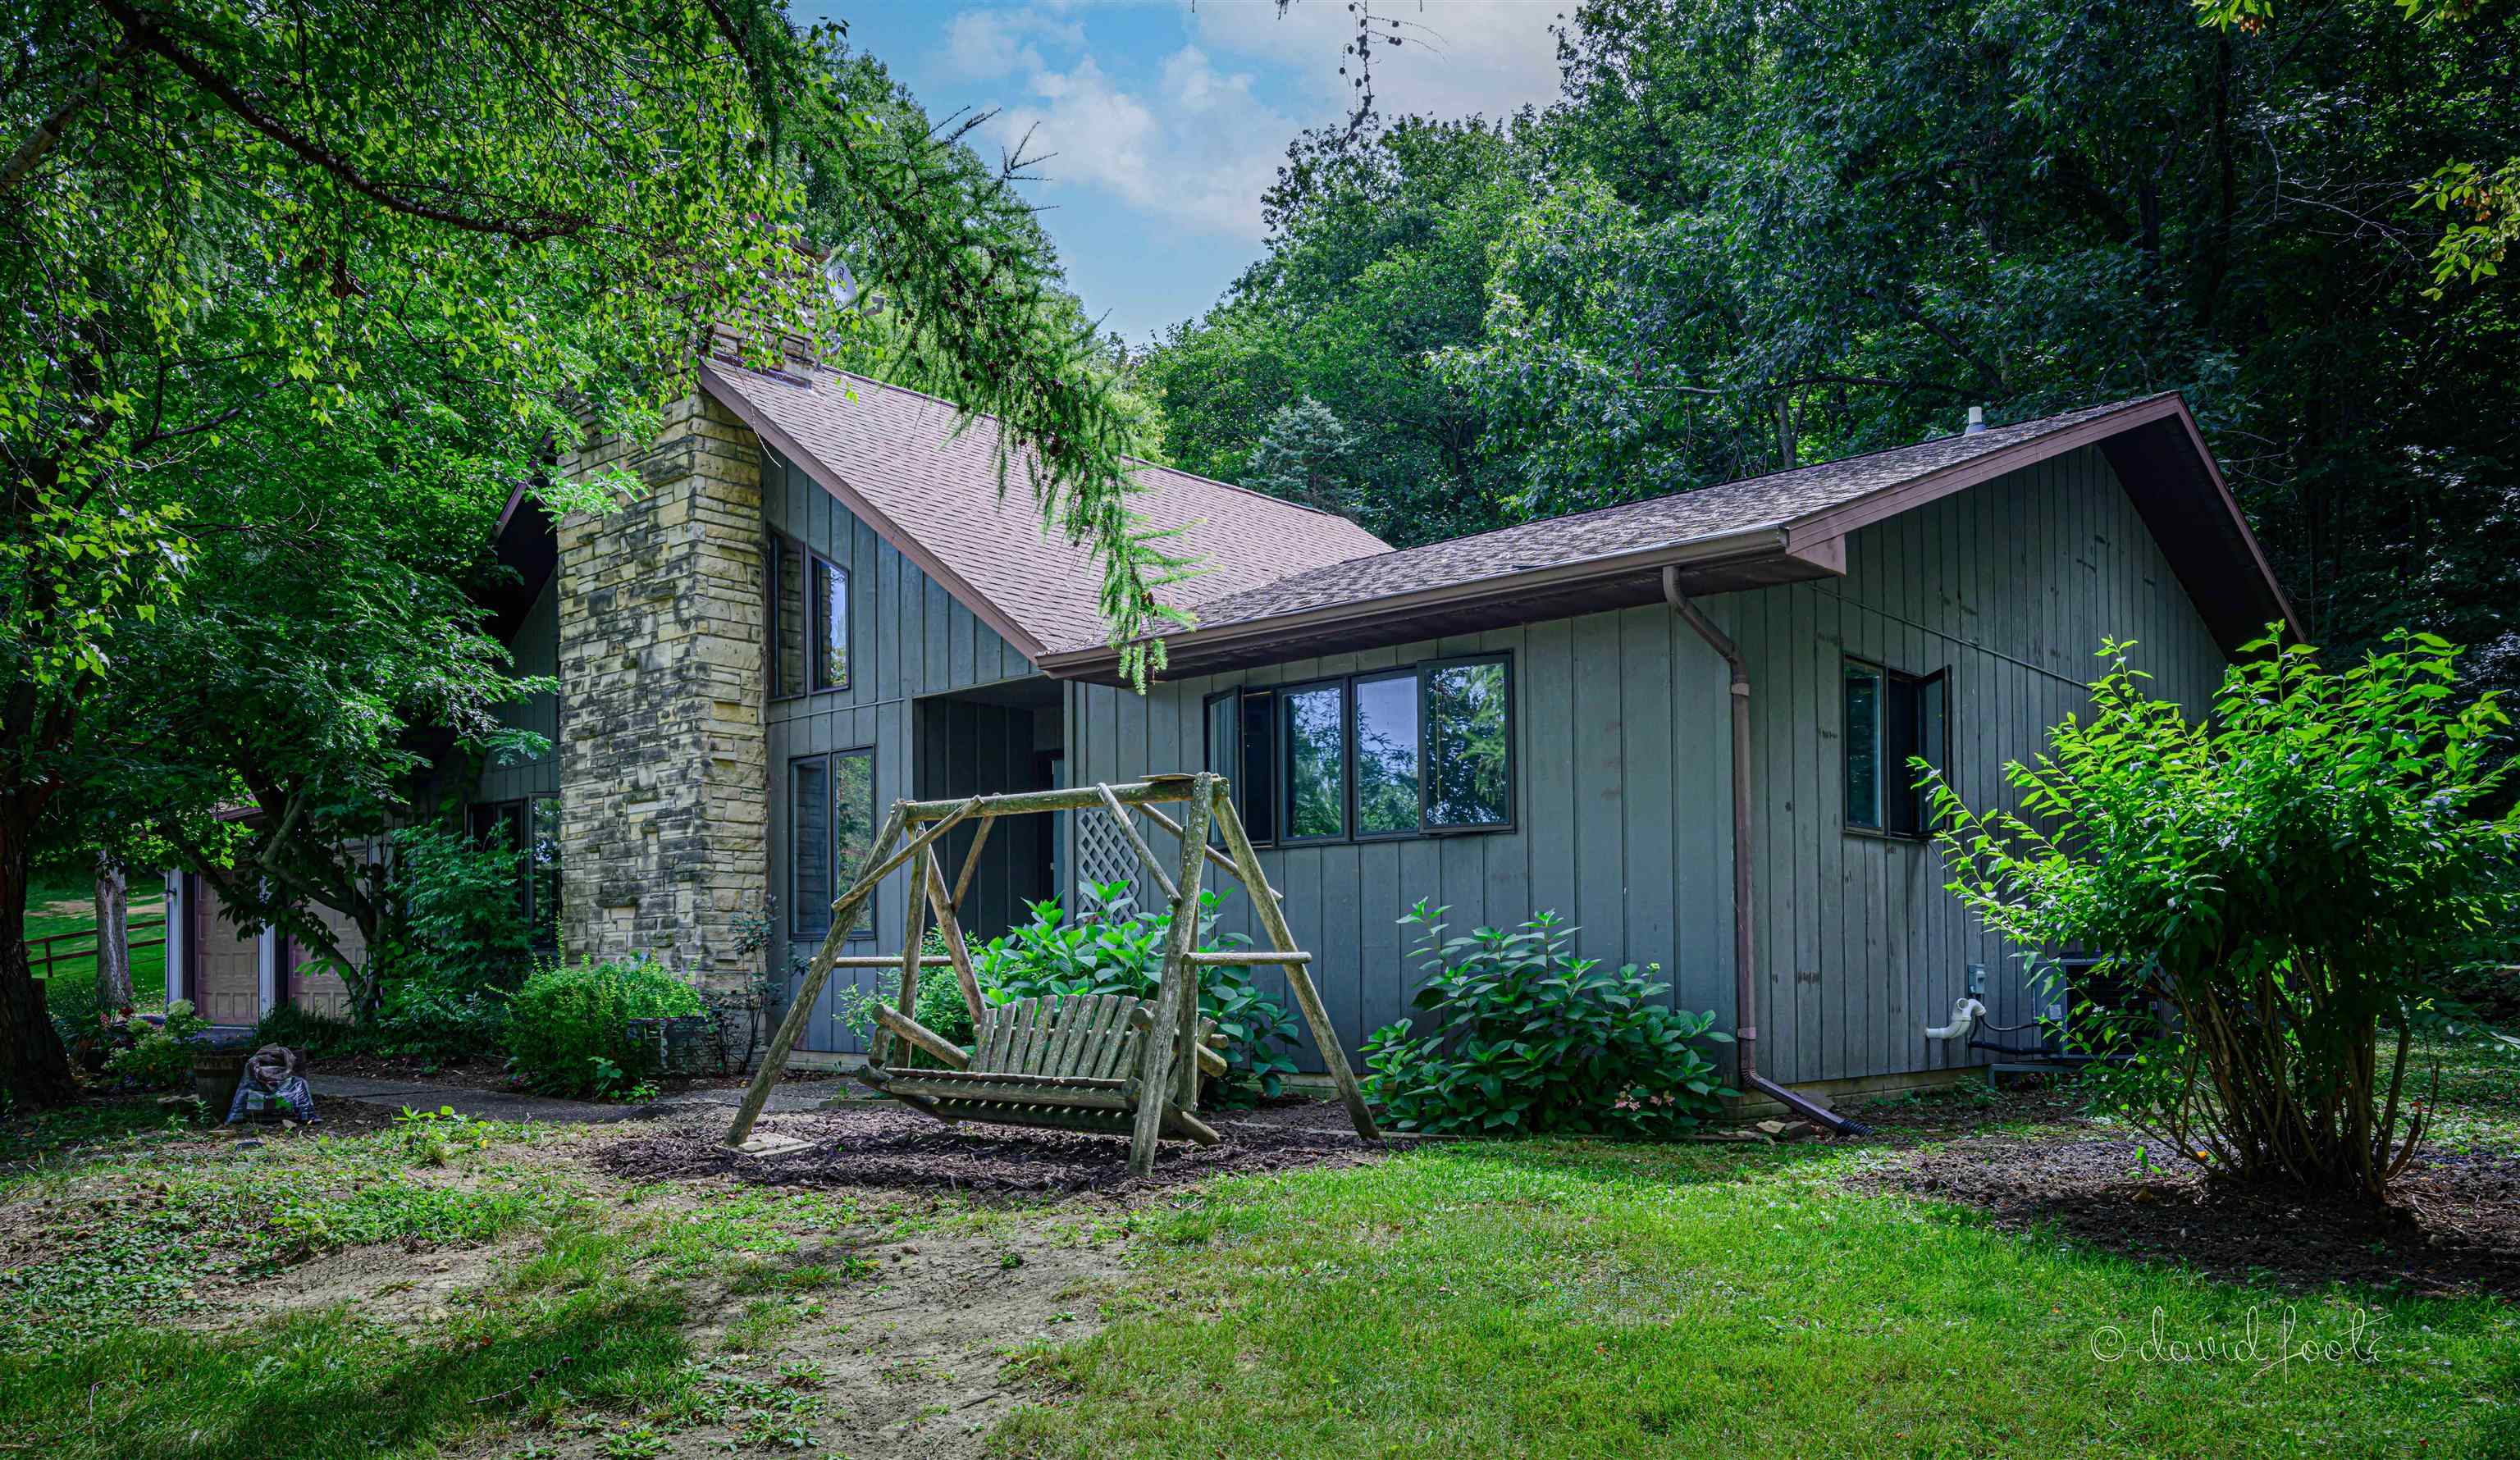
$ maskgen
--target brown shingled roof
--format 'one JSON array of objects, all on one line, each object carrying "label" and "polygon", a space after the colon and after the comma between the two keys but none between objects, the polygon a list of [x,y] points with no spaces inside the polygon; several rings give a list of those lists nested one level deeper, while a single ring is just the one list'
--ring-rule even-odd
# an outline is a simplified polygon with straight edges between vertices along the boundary
[{"label": "brown shingled roof", "polygon": [[[1001,423],[919,392],[823,369],[768,373],[712,361],[701,367],[702,387],[1026,654],[1038,658],[1046,645],[1102,643],[1098,597],[1102,575],[1087,547],[1045,534],[1019,470],[1012,470],[1002,499],[994,464]],[[1282,577],[1366,555],[1390,553],[1388,545],[1342,517],[1189,473],[1146,464],[1132,507],[1153,526],[1186,529],[1176,544],[1206,570],[1167,595],[1183,604],[1236,595]]]},{"label": "brown shingled roof", "polygon": [[[1198,629],[1165,637],[1173,673],[1189,674],[1339,651],[1657,600],[1667,567],[1689,594],[1719,593],[1843,573],[1845,534],[1933,499],[2088,445],[2102,449],[2217,635],[2232,647],[2290,611],[2181,397],[2169,394],[2106,405],[1427,545],[1290,572],[1258,586],[1203,596],[1194,602]],[[1109,651],[1095,640],[1055,645],[1042,666],[1060,677],[1110,678]]]}]

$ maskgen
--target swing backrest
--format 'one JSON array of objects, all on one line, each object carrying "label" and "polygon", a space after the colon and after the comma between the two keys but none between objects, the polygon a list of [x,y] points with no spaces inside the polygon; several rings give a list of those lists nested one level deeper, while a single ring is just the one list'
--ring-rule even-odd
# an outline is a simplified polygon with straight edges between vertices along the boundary
[{"label": "swing backrest", "polygon": [[1120,1079],[1132,1074],[1139,1038],[1137,1012],[1144,1001],[1131,995],[1028,996],[985,1009],[976,1027],[970,1071],[1096,1079]]}]

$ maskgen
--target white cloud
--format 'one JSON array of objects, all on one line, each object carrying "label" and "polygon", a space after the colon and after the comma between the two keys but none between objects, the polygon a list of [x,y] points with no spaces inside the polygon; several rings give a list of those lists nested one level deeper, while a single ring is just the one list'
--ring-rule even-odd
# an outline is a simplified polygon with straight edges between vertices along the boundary
[{"label": "white cloud", "polygon": [[[1070,188],[1098,191],[1144,214],[1158,236],[1184,232],[1254,244],[1262,238],[1261,199],[1297,131],[1343,122],[1353,95],[1339,69],[1356,22],[1344,0],[1294,0],[1282,18],[1272,0],[1167,0],[1102,8],[1083,0],[1034,0],[964,9],[946,23],[940,62],[963,78],[1013,91],[988,131],[1001,146],[1051,155],[1039,167],[1050,202]],[[1374,82],[1382,114],[1499,115],[1554,99],[1558,75],[1550,26],[1567,0],[1376,0],[1378,31],[1397,19],[1406,43],[1374,48]],[[1104,41],[1112,10],[1136,11],[1139,24],[1175,8],[1184,44],[1149,62],[1147,54],[1088,45],[1086,17]]]},{"label": "white cloud", "polygon": [[991,125],[1002,144],[1012,148],[1028,134],[1031,153],[1051,155],[1039,170],[1055,184],[1088,185],[1109,193],[1131,206],[1200,233],[1256,242],[1262,233],[1260,194],[1273,180],[1278,159],[1299,124],[1257,98],[1250,75],[1219,70],[1200,48],[1190,45],[1165,57],[1150,86],[1132,86],[1106,73],[1091,54],[1064,71],[1038,68],[1030,80],[1034,100],[1009,107]]},{"label": "white cloud", "polygon": [[948,24],[943,50],[944,63],[954,71],[966,77],[986,79],[1042,70],[1047,63],[1032,42],[1039,40],[1071,50],[1084,44],[1083,26],[1075,21],[1060,21],[1039,10],[1025,7],[968,10],[957,14]]},{"label": "white cloud", "polygon": [[[1376,35],[1389,36],[1397,20],[1402,46],[1375,45],[1372,59],[1378,111],[1388,117],[1420,112],[1455,118],[1480,112],[1494,119],[1527,105],[1546,106],[1558,95],[1559,73],[1552,25],[1573,5],[1564,0],[1377,0],[1374,21]],[[1334,113],[1309,119],[1314,126],[1344,116],[1356,65],[1340,52],[1355,36],[1356,19],[1342,0],[1294,0],[1282,17],[1268,0],[1181,0],[1199,41],[1212,51],[1281,64]]]}]

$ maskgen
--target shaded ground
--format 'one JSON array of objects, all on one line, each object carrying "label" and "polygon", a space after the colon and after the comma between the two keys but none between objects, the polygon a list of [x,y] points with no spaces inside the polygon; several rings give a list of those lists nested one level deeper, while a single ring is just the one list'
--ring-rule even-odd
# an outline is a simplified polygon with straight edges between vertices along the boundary
[{"label": "shaded ground", "polygon": [[1211,1116],[1224,1141],[1213,1148],[1166,1141],[1151,1179],[1134,1180],[1128,1171],[1128,1140],[1123,1136],[993,1126],[951,1126],[891,1104],[767,1117],[757,1130],[812,1142],[807,1150],[762,1158],[729,1151],[719,1143],[723,1125],[700,1119],[680,1120],[672,1129],[633,1135],[605,1147],[596,1160],[615,1176],[642,1181],[722,1175],[758,1185],[893,1189],[990,1197],[1096,1195],[1121,1196],[1184,1185],[1217,1175],[1353,1164],[1373,1159],[1384,1149],[1359,1139],[1340,1105],[1323,1102]]},{"label": "shaded ground", "polygon": [[2142,1260],[2176,1261],[2225,1276],[2314,1288],[2333,1282],[2404,1287],[2421,1294],[2520,1296],[2520,1161],[2501,1155],[2439,1155],[2421,1160],[2401,1178],[2390,1206],[2375,1209],[2351,1198],[2327,1199],[2206,1178],[2191,1168],[2143,1170],[2140,1142],[1991,1136],[1951,1141],[1856,1178],[1856,1184],[1954,1201],[1991,1213],[2002,1225],[2054,1229],[2084,1243]]}]

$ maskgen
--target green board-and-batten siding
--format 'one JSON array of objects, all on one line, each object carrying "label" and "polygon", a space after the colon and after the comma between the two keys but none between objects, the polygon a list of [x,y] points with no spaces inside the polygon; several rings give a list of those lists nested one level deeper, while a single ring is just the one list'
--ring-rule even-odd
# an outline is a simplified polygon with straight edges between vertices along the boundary
[{"label": "green board-and-batten siding", "polygon": [[[1888,1075],[1976,1060],[1922,1037],[1963,992],[1969,962],[1987,965],[1994,1018],[2017,1024],[2030,1012],[2019,969],[1942,889],[1945,874],[1929,846],[1844,833],[1839,660],[1849,654],[1913,673],[1950,670],[1954,781],[1974,805],[2002,801],[2001,763],[2036,752],[2046,729],[2082,705],[2103,638],[2135,639],[2157,690],[2202,711],[2224,658],[2099,453],[2088,449],[1927,506],[1854,534],[1845,578],[1708,598],[1702,606],[1742,643],[1752,676],[1762,1067],[1787,1082]],[[1581,927],[1580,951],[1614,962],[1661,963],[1679,1000],[1732,1022],[1729,759],[1725,680],[1719,659],[1666,608],[1650,606],[1160,685],[1147,697],[1094,685],[1066,688],[1071,778],[1118,780],[1203,763],[1203,696],[1230,686],[1290,683],[1477,651],[1513,655],[1520,774],[1515,831],[1263,852],[1345,1043],[1399,1016],[1420,977],[1396,919],[1418,897],[1451,906],[1454,924],[1509,923],[1550,907]],[[1225,926],[1254,932],[1238,894]]]},{"label": "green board-and-batten siding", "polygon": [[[878,816],[895,799],[913,796],[914,703],[919,697],[1028,677],[1033,669],[1021,653],[802,471],[764,448],[761,491],[768,525],[849,573],[850,671],[847,688],[771,701],[766,710],[771,817],[769,883],[779,907],[770,967],[784,969],[813,951],[813,939],[790,946],[787,936],[791,897],[788,766],[796,757],[872,747]],[[846,973],[833,975],[807,1027],[801,1047],[822,1052],[855,1051],[860,1043],[832,1017],[842,989],[875,987],[875,975],[860,975],[853,987]],[[902,870],[885,879],[876,895],[876,937],[853,943],[852,953],[899,951],[909,875]],[[959,843],[944,850],[951,876]]]}]

